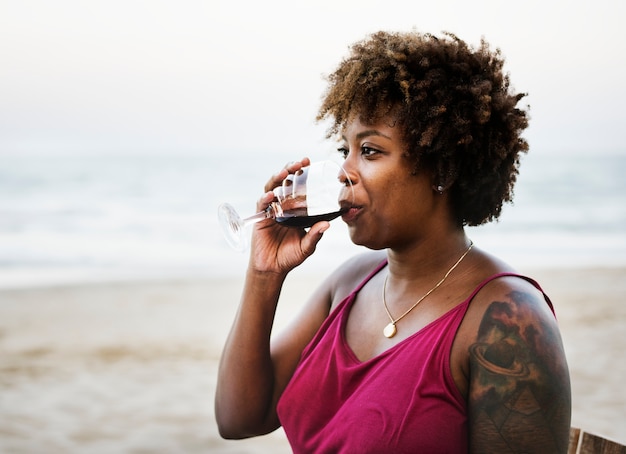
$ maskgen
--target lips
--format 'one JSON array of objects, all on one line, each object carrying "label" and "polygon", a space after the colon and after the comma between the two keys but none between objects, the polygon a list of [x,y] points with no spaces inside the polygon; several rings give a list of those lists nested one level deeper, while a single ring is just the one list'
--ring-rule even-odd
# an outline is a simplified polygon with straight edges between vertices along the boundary
[{"label": "lips", "polygon": [[355,220],[359,213],[361,209],[361,207],[355,206],[352,206],[348,207],[342,208],[342,220],[347,223],[349,223]]}]

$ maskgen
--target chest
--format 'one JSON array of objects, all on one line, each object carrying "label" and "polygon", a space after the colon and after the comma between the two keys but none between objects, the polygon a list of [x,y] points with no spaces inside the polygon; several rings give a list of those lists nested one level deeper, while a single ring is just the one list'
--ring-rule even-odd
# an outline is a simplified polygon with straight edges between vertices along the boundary
[{"label": "chest", "polygon": [[[466,404],[456,389],[449,367],[449,356],[452,337],[448,335],[450,328],[455,325],[457,317],[452,314],[439,322],[398,342],[382,353],[365,361],[359,361],[341,333],[348,319],[340,316],[330,325],[305,354],[279,404],[279,416],[292,446],[304,446],[303,452],[388,452],[391,447],[396,452],[415,452],[415,447],[433,448],[435,452],[463,452],[467,436]],[[442,447],[442,439],[451,444]]]},{"label": "chest", "polygon": [[[379,355],[408,339],[437,321],[447,313],[459,304],[459,299],[442,295],[437,297],[433,296],[420,302],[415,307],[410,308],[416,301],[409,297],[399,305],[385,307],[383,301],[381,287],[374,279],[371,284],[362,289],[354,298],[353,302],[346,311],[343,327],[343,334],[348,347],[360,361],[366,361]],[[395,335],[388,337],[384,333],[386,328],[395,321]],[[407,310],[407,314],[402,316]]]}]

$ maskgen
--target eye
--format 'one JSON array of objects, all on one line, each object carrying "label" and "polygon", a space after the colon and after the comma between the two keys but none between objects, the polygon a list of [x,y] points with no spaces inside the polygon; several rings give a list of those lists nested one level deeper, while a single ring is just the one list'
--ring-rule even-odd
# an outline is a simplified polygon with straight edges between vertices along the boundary
[{"label": "eye", "polygon": [[[368,157],[372,157],[380,153],[381,152],[377,149],[369,146],[361,146],[361,155],[367,158]],[[344,146],[337,148],[338,153],[344,158],[342,159],[347,159],[348,155],[349,155],[349,151],[348,147]]]},{"label": "eye", "polygon": [[343,158],[344,159],[346,159],[349,153],[349,151],[347,147],[343,146],[341,148],[340,146],[337,150],[339,153]]},{"label": "eye", "polygon": [[366,157],[370,157],[375,155],[375,154],[379,153],[379,150],[376,149],[368,146],[362,146],[361,149],[361,154]]}]

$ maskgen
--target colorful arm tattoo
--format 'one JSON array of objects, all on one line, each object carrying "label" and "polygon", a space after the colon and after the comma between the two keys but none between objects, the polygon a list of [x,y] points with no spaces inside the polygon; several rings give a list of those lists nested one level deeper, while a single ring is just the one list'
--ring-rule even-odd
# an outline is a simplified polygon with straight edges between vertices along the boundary
[{"label": "colorful arm tattoo", "polygon": [[560,335],[555,322],[547,319],[543,311],[536,308],[545,303],[526,293],[514,291],[508,295],[508,301],[495,301],[490,304],[481,322],[476,342],[470,348],[470,385],[469,406],[471,451],[478,453],[566,453],[570,422],[571,401],[569,375]]}]

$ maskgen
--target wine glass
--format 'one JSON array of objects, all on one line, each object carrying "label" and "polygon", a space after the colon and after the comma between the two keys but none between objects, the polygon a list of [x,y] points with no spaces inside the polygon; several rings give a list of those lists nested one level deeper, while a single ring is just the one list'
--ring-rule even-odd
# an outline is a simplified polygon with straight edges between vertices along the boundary
[{"label": "wine glass", "polygon": [[272,219],[284,226],[300,228],[307,228],[320,221],[329,221],[338,217],[352,206],[354,194],[351,181],[342,166],[332,160],[325,160],[312,163],[289,175],[284,179],[281,185],[273,189],[275,199],[265,210],[243,219],[229,203],[223,203],[218,208],[218,218],[226,241],[236,250],[243,251],[247,248],[247,243],[245,231],[247,226],[265,219]]}]

